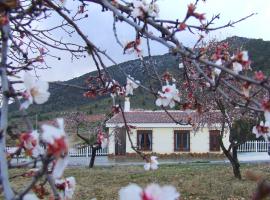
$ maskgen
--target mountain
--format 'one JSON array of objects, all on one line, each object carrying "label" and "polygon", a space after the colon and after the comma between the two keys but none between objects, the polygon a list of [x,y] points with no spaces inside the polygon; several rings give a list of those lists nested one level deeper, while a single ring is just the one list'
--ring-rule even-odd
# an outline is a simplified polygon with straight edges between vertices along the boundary
[{"label": "mountain", "polygon": [[230,45],[233,50],[239,49],[239,48],[243,50],[248,50],[249,56],[252,62],[251,61],[251,66],[253,70],[260,70],[264,71],[267,75],[270,75],[270,41],[265,41],[261,39],[249,39],[247,38],[234,36],[234,37],[227,38],[225,41],[227,41]]},{"label": "mountain", "polygon": [[[84,91],[79,89],[62,85],[61,84],[71,85],[86,86],[86,80],[91,76],[97,75],[97,71],[85,74],[82,76],[63,82],[53,82],[49,84],[49,90],[51,94],[49,101],[42,105],[32,105],[28,111],[30,116],[36,116],[37,114],[39,120],[45,120],[62,115],[63,113],[76,110],[83,111],[89,114],[104,113],[108,109],[108,105],[111,105],[111,98],[108,96],[90,99],[83,96]],[[149,84],[149,77],[153,75],[153,66],[155,65],[158,73],[161,74],[167,70],[174,74],[179,74],[180,70],[178,68],[179,58],[176,57],[169,54],[164,54],[166,55],[154,56],[151,58],[146,58],[146,63],[148,67],[143,66],[139,60],[134,60],[122,63],[117,66],[115,65],[108,68],[108,70],[114,79],[123,84],[127,81],[126,80],[123,71],[145,84]],[[234,50],[240,47],[242,49],[248,50],[252,63],[252,68],[256,70],[263,70],[268,76],[270,73],[270,41],[264,41],[261,39],[250,39],[236,36],[225,39]],[[145,93],[145,91],[139,88],[135,92],[136,96],[131,98],[131,108],[153,109],[157,109],[154,104],[154,96]],[[16,106],[12,105],[11,108],[11,113],[10,117],[13,119],[19,116],[16,110]],[[151,82],[155,85],[156,83]]]},{"label": "mountain", "polygon": [[[104,113],[108,109],[108,105],[111,105],[111,99],[108,95],[103,97],[89,98],[84,97],[83,94],[86,91],[63,85],[73,85],[87,87],[86,80],[91,76],[96,76],[98,73],[94,71],[64,82],[53,82],[49,83],[49,91],[51,95],[49,99],[45,104],[39,105],[31,105],[28,111],[29,116],[33,116],[37,114],[39,116],[39,120],[47,120],[53,117],[63,114],[63,112],[67,112],[77,110],[86,112],[88,114]],[[120,83],[125,84],[126,80],[123,71],[143,83],[149,82],[148,73],[148,72],[138,59],[126,62],[122,63],[117,66],[115,65],[108,68],[108,70],[112,77]],[[167,54],[160,56],[153,56],[150,59],[146,58],[147,67],[152,71],[153,63],[158,66],[158,73],[162,73],[169,69],[177,69],[177,67],[179,62],[176,57],[169,54]],[[136,97],[131,99],[132,108],[149,108],[154,109],[154,98],[147,94],[140,88],[135,91]],[[10,118],[15,118],[19,117],[18,108],[13,103],[10,107]],[[151,76],[153,72],[149,73],[150,77]]]}]

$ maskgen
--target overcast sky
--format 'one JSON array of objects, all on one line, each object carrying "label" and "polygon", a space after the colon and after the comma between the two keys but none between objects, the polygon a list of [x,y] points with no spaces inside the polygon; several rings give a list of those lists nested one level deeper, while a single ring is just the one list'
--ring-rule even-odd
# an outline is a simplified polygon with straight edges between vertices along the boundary
[{"label": "overcast sky", "polygon": [[[221,13],[220,20],[216,22],[215,26],[222,25],[231,20],[235,21],[254,12],[258,14],[238,24],[233,28],[228,28],[213,32],[208,36],[211,38],[215,37],[219,39],[223,39],[234,35],[251,38],[261,38],[265,40],[270,40],[270,30],[269,26],[270,22],[270,0],[207,0],[206,3],[200,2],[196,10],[201,13],[205,13],[208,20],[215,14]],[[109,55],[114,58],[117,62],[121,62],[133,59],[137,59],[135,55],[123,55],[123,51],[115,41],[112,30],[112,14],[109,12],[101,12],[101,7],[91,4],[87,7],[89,16],[87,19],[79,23],[80,28],[86,33],[91,41],[102,50],[106,50]],[[42,79],[49,81],[66,80],[82,75],[93,70],[93,63],[89,58],[85,58],[71,62],[70,55],[63,52],[54,52],[57,56],[61,56],[61,61],[54,59],[49,59],[48,64],[51,68],[51,69],[39,71],[38,72]],[[178,18],[180,21],[184,18],[188,4],[194,1],[186,0],[159,0],[158,3],[160,7],[160,19],[170,19],[174,20]],[[135,36],[133,29],[122,23],[117,25],[119,38],[122,42],[133,40]],[[181,32],[178,36],[179,39],[183,44],[191,46],[197,38],[197,36],[186,32]],[[163,54],[168,50],[155,42],[151,43],[152,53],[156,55]],[[52,18],[54,19],[41,26],[48,27],[62,20],[57,17]],[[77,9],[77,5],[72,0],[67,0],[67,7]],[[79,38],[74,37],[72,38],[65,38],[66,40],[80,42]],[[108,61],[106,64],[111,65]]]}]

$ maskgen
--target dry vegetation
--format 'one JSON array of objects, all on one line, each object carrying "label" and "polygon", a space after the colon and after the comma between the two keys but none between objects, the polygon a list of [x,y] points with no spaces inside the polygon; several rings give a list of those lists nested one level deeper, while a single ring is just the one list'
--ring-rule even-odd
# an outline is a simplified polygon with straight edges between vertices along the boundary
[{"label": "dry vegetation", "polygon": [[[77,181],[77,186],[75,196],[75,200],[89,200],[95,197],[99,200],[116,200],[120,188],[129,184],[130,183],[136,183],[142,186],[144,186],[149,183],[154,182],[161,184],[173,184],[181,194],[181,199],[211,199],[219,200],[228,199],[232,200],[239,199],[251,199],[252,194],[256,186],[256,183],[248,180],[244,174],[249,170],[262,174],[268,179],[270,180],[270,169],[268,164],[264,164],[242,165],[243,180],[241,181],[234,178],[231,169],[229,165],[192,164],[194,165],[162,165],[157,171],[151,172],[145,172],[141,166],[119,167],[110,167],[104,168],[96,167],[95,169],[79,168],[70,168],[65,171],[65,176],[75,176]],[[25,178],[18,178],[11,182],[15,187],[19,187],[25,182]],[[11,172],[11,177],[22,172],[23,171],[13,170]]]}]

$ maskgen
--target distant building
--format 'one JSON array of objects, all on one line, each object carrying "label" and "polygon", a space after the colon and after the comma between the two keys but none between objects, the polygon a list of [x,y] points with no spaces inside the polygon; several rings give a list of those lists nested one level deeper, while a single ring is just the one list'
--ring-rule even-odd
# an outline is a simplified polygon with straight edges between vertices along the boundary
[{"label": "distant building", "polygon": [[[220,118],[221,120],[221,114],[216,111],[211,112],[204,115],[200,115],[195,112],[188,114],[182,111],[169,111],[171,117],[164,111],[135,111],[130,110],[130,104],[128,98],[125,103],[125,118],[128,125],[136,127],[137,128],[132,129],[131,139],[134,146],[135,146],[140,150],[147,152],[153,152],[159,154],[186,153],[221,153],[221,151],[218,140],[221,127]],[[127,136],[122,114],[118,113],[109,120],[107,121],[106,125],[109,129],[110,138],[109,149],[109,154],[118,155],[123,155],[133,153],[135,153],[131,146],[130,142]],[[177,124],[173,119],[177,121],[187,122],[190,117],[195,125],[198,121],[203,125],[195,131],[192,126],[188,124],[184,125]],[[223,138],[223,142],[227,148],[229,144],[229,135],[228,133]]]}]

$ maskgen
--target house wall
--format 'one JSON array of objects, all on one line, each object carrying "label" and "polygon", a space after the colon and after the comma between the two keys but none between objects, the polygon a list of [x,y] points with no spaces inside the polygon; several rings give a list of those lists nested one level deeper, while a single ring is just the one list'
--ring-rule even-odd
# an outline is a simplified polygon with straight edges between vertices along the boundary
[{"label": "house wall", "polygon": [[[133,129],[132,131],[131,138],[135,147],[137,144],[137,130],[152,130],[152,151],[156,153],[163,154],[178,153],[182,153],[180,152],[175,152],[174,149],[174,130],[179,130],[179,127],[178,129],[169,127],[170,128],[151,128],[143,127],[145,128],[141,128]],[[190,131],[190,152],[195,153],[205,153],[209,152],[210,145],[209,144],[209,129],[207,128],[201,128],[196,132]],[[114,129],[115,128],[109,128],[110,137],[109,148],[109,154],[114,154],[115,152],[115,148],[114,137],[112,133]],[[126,137],[126,152],[129,153],[135,153],[131,147],[128,137]],[[229,135],[227,132],[223,138],[224,145],[227,147],[229,146]],[[186,130],[191,130],[190,128]]]},{"label": "house wall", "polygon": [[209,137],[209,129],[207,128],[204,128],[200,129],[196,132],[191,132],[190,135],[190,152],[199,153],[205,153],[209,152],[209,142],[210,144]]},{"label": "house wall", "polygon": [[110,154],[115,154],[115,140],[114,133],[113,132],[114,128],[109,128],[109,137],[108,152]]}]

